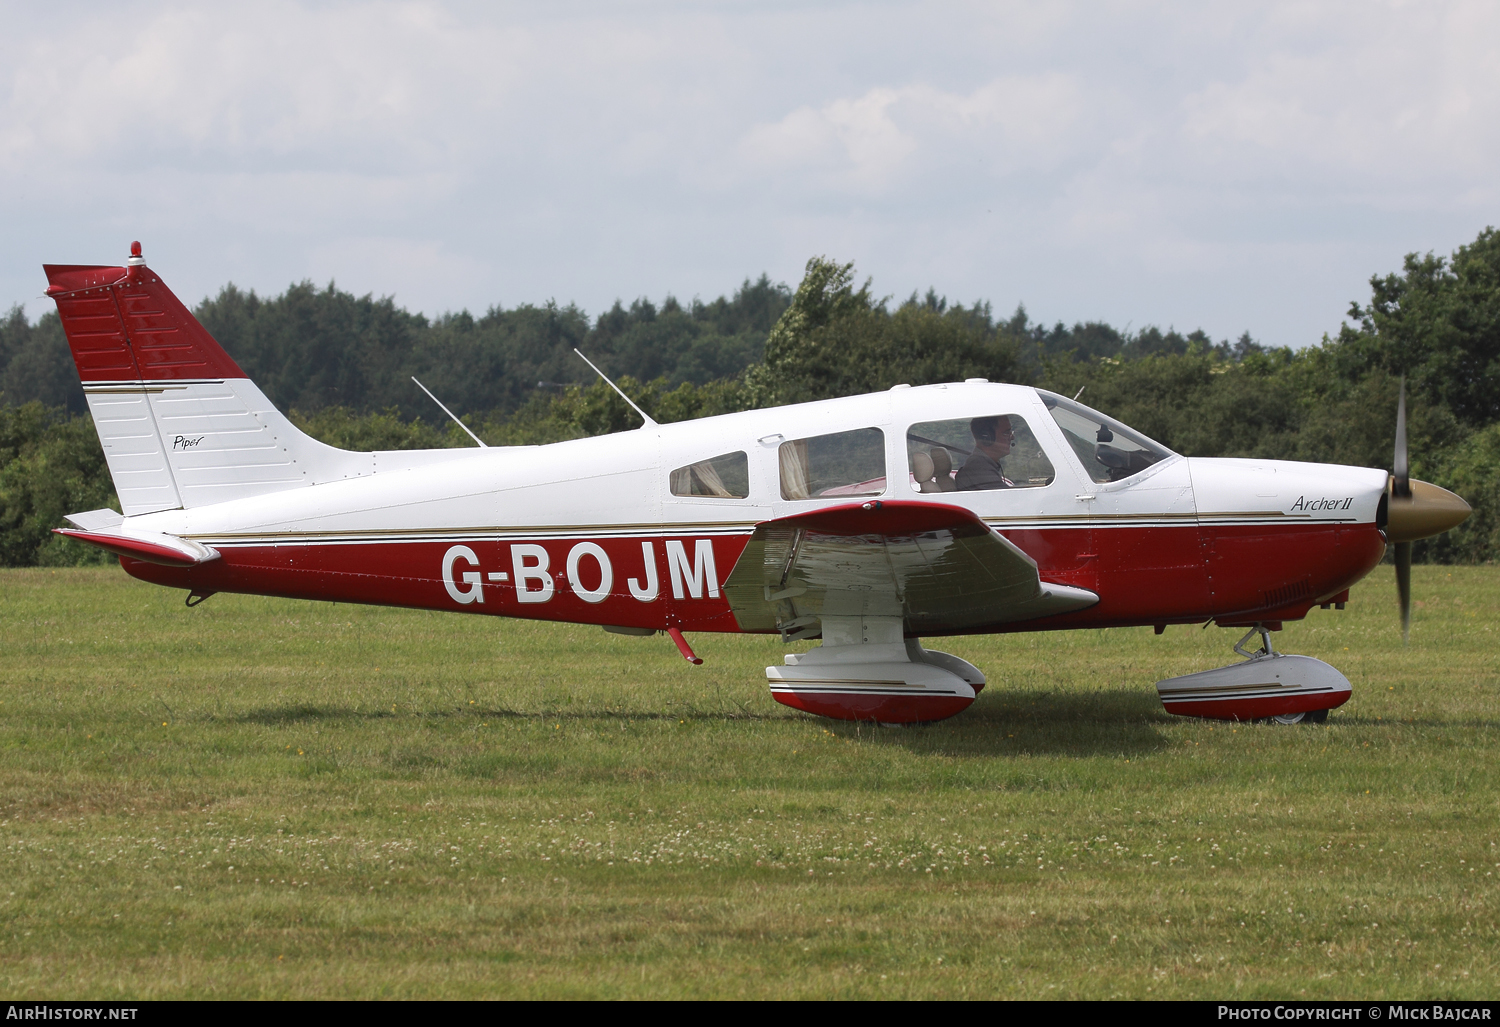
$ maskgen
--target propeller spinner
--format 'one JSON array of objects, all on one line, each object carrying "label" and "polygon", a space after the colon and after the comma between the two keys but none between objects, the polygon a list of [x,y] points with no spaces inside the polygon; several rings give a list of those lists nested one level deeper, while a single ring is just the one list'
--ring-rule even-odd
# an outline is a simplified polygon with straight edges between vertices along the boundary
[{"label": "propeller spinner", "polygon": [[1406,424],[1405,383],[1403,377],[1399,394],[1393,467],[1389,488],[1388,514],[1385,532],[1388,541],[1394,544],[1394,558],[1404,644],[1409,641],[1410,617],[1412,543],[1417,540],[1438,535],[1462,523],[1471,514],[1471,508],[1461,497],[1441,487],[1410,478]]}]

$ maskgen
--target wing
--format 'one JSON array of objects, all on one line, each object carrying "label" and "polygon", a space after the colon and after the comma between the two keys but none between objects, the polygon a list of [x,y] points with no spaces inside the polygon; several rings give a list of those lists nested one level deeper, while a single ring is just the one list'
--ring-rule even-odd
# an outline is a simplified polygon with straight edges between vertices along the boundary
[{"label": "wing", "polygon": [[743,631],[780,631],[787,639],[816,636],[822,616],[900,616],[910,635],[952,634],[1064,613],[1094,605],[1099,596],[1084,589],[1041,582],[1036,562],[965,508],[913,501],[875,501],[829,508],[760,523],[725,584],[727,599]]}]

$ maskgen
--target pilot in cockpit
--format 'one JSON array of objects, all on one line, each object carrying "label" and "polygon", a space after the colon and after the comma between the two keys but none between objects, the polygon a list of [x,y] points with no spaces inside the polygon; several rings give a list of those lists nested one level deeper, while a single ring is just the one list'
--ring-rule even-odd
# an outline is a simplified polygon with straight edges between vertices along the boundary
[{"label": "pilot in cockpit", "polygon": [[974,449],[955,476],[958,491],[990,490],[1014,487],[1014,483],[1003,475],[1002,461],[1010,452],[1016,436],[1006,415],[975,418],[970,422],[970,430],[976,444]]}]

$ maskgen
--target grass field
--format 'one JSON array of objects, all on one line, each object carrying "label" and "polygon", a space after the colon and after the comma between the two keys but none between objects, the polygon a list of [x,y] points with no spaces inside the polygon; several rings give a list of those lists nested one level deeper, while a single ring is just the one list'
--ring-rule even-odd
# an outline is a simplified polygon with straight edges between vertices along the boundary
[{"label": "grass field", "polygon": [[1333,661],[1351,677],[1355,697],[1323,726],[1224,725],[1168,717],[1154,698],[1155,679],[1230,662],[1237,631],[1173,628],[935,641],[985,669],[992,683],[966,715],[928,728],[875,730],[799,716],[771,701],[761,668],[784,651],[773,639],[694,635],[704,666],[688,667],[665,638],[619,638],[596,629],[220,595],[189,611],[180,595],[130,580],[119,569],[0,571],[0,990],[8,997],[1494,997],[1500,979],[1497,935],[1500,569],[1416,567],[1413,643],[1401,648],[1390,568],[1380,568],[1342,613],[1317,611],[1276,637],[1282,647]]}]

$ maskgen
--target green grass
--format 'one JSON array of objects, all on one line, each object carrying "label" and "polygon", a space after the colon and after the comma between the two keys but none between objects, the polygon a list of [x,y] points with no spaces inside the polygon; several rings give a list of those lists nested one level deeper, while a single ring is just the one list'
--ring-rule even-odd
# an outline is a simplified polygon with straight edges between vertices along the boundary
[{"label": "green grass", "polygon": [[1283,648],[1331,660],[1353,680],[1355,697],[1322,727],[1215,724],[1168,717],[1154,698],[1155,679],[1230,662],[1235,632],[1181,627],[935,641],[986,669],[992,683],[966,715],[925,729],[873,729],[806,718],[772,702],[760,670],[784,651],[773,639],[694,635],[704,666],[688,667],[665,638],[619,638],[596,629],[220,595],[189,611],[178,594],[129,580],[120,570],[0,571],[0,989],[14,998],[75,997],[1494,997],[1497,985],[1497,621],[1500,569],[1417,567],[1412,646],[1401,648],[1390,569],[1381,568],[1342,613],[1316,611],[1275,638]]}]

